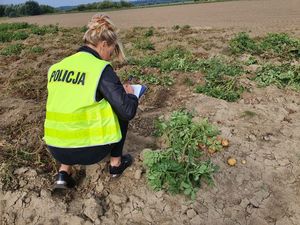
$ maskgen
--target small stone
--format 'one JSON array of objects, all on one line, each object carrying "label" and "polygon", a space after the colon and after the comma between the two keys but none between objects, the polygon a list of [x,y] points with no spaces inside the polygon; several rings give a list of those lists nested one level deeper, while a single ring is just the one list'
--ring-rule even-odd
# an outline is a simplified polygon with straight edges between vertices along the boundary
[{"label": "small stone", "polygon": [[190,220],[191,225],[199,225],[201,222],[201,217],[198,215],[197,215]]},{"label": "small stone", "polygon": [[186,205],[182,205],[181,208],[182,213],[185,213],[188,208]]},{"label": "small stone", "polygon": [[157,194],[155,194],[157,198],[162,198],[162,197],[164,193],[164,191],[162,190],[157,192],[155,193]]},{"label": "small stone", "polygon": [[95,225],[101,225],[101,222],[99,218],[97,218],[94,222]]},{"label": "small stone", "polygon": [[290,162],[288,159],[280,159],[279,161],[278,159],[278,164],[281,166],[286,166],[291,163]]},{"label": "small stone", "polygon": [[252,134],[251,134],[249,135],[248,136],[248,140],[252,142],[256,141],[256,136]]},{"label": "small stone", "polygon": [[120,204],[124,202],[126,202],[126,198],[122,196],[122,197],[117,195],[111,194],[110,193],[109,198],[112,202],[116,204]]},{"label": "small stone", "polygon": [[165,149],[169,147],[170,145],[169,140],[166,134],[162,135],[162,136],[157,138],[156,140],[157,142],[157,146],[161,149]]},{"label": "small stone", "polygon": [[166,206],[166,203],[162,200],[164,199],[158,199],[158,201],[156,201],[156,208],[161,211],[165,211],[164,210]]},{"label": "small stone", "polygon": [[[85,223],[82,225],[91,225],[95,224],[91,222],[87,220],[83,222]],[[73,220],[72,222],[74,222]]]},{"label": "small stone", "polygon": [[299,106],[297,104],[293,103],[289,103],[286,107],[290,115],[291,114],[297,112],[299,110]]},{"label": "small stone", "polygon": [[187,215],[189,219],[190,217],[190,219],[196,216],[197,214],[194,209],[189,209],[188,211],[187,209]]},{"label": "small stone", "polygon": [[246,208],[249,203],[249,200],[247,199],[243,199],[240,204],[240,205],[242,208]]},{"label": "small stone", "polygon": [[264,160],[264,165],[267,166],[275,166],[276,165],[276,161],[267,159]]},{"label": "small stone", "polygon": [[140,154],[140,160],[143,161],[144,161],[144,156],[146,152],[148,152],[153,151],[151,149],[147,148],[146,148],[142,150]]},{"label": "small stone", "polygon": [[5,140],[0,140],[0,147],[4,147],[5,146],[6,142]]},{"label": "small stone", "polygon": [[227,208],[225,209],[224,210],[224,216],[227,218],[231,218],[232,216],[232,212],[231,211],[232,209]]},{"label": "small stone", "polygon": [[40,195],[42,198],[46,198],[51,197],[51,192],[47,190],[43,189],[42,189],[40,193]]},{"label": "small stone", "polygon": [[32,224],[33,220],[35,219],[35,215],[33,214],[29,214],[29,217],[25,219],[24,223],[25,221],[25,224]]},{"label": "small stone", "polygon": [[104,186],[102,182],[100,181],[98,181],[96,185],[95,190],[96,192],[100,193],[104,190]]},{"label": "small stone", "polygon": [[234,128],[231,129],[231,134],[233,134],[233,135],[238,133],[238,130]]},{"label": "small stone", "polygon": [[25,139],[21,139],[20,144],[22,145],[26,145],[27,144],[27,140]]},{"label": "small stone", "polygon": [[242,160],[242,162],[241,160],[242,164],[246,164],[246,160]]},{"label": "small stone", "polygon": [[92,198],[92,193],[88,192],[90,193],[87,193],[85,197],[88,198]]},{"label": "small stone", "polygon": [[31,202],[31,198],[27,197],[29,198],[25,198],[24,201],[27,205],[28,204]]},{"label": "small stone", "polygon": [[98,218],[98,216],[102,216],[103,214],[103,210],[102,208],[94,198],[90,198],[84,201],[84,211],[83,211],[85,215],[93,221],[97,220]]},{"label": "small stone", "polygon": [[25,180],[21,179],[19,182],[19,186],[21,187],[25,187],[23,186],[27,185],[28,182]]},{"label": "small stone", "polygon": [[37,171],[32,169],[28,170],[25,174],[26,176],[31,177],[36,177],[37,175]]},{"label": "small stone", "polygon": [[143,215],[146,220],[150,222],[153,222],[153,219],[151,215],[151,210],[150,212],[149,208],[145,208],[143,211]]},{"label": "small stone", "polygon": [[142,171],[143,170],[137,169],[135,172],[134,178],[137,180],[140,180],[141,179]]},{"label": "small stone", "polygon": [[118,205],[114,205],[114,210],[117,212],[121,212],[122,210],[122,208]]},{"label": "small stone", "polygon": [[124,208],[123,209],[122,211],[124,215],[130,213],[131,211],[131,205],[130,204],[128,205]]},{"label": "small stone", "polygon": [[166,206],[165,204],[164,211],[165,212],[170,212],[171,211],[171,207],[167,204]]},{"label": "small stone", "polygon": [[250,56],[248,54],[244,54],[239,57],[240,60],[245,62],[246,60],[247,62]]},{"label": "small stone", "polygon": [[260,204],[257,200],[256,198],[252,198],[250,201],[250,203],[251,203],[253,207],[258,208]]},{"label": "small stone", "polygon": [[261,66],[257,64],[253,64],[248,66],[248,70],[249,70],[253,72],[254,72]]},{"label": "small stone", "polygon": [[263,136],[263,140],[268,141],[270,141],[270,137],[268,136]]},{"label": "small stone", "polygon": [[16,175],[20,175],[23,174],[29,170],[28,168],[22,167],[17,169],[14,171],[15,176]]}]

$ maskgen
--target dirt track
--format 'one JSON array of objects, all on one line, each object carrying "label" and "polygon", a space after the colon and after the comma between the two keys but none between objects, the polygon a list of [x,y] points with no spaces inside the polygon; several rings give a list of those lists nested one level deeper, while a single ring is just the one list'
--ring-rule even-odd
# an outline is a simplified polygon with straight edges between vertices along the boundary
[{"label": "dirt track", "polygon": [[[250,28],[255,32],[276,31],[296,28],[300,26],[300,0],[251,0],[247,1],[237,1],[202,4],[197,4],[150,8],[142,9],[136,9],[108,12],[106,13],[111,16],[118,27],[123,28],[138,26],[153,26],[157,27],[164,26],[172,26],[177,24],[182,25],[188,24],[192,26],[201,27],[228,28],[234,27],[241,29]],[[54,24],[59,23],[60,25],[69,27],[86,25],[90,17],[95,14],[93,11],[88,13],[65,14],[57,15],[47,15],[31,17],[8,19],[7,22],[23,21],[41,24]]]}]

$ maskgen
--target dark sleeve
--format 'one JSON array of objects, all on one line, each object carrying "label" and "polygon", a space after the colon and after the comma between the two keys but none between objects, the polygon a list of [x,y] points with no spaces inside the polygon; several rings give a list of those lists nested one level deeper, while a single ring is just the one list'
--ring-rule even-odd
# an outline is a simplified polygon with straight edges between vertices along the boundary
[{"label": "dark sleeve", "polygon": [[111,66],[107,66],[102,73],[97,89],[96,96],[96,100],[98,101],[104,98],[108,101],[119,118],[122,120],[128,121],[134,118],[138,105],[138,99],[135,95],[131,94],[127,94],[121,83],[119,78]]}]

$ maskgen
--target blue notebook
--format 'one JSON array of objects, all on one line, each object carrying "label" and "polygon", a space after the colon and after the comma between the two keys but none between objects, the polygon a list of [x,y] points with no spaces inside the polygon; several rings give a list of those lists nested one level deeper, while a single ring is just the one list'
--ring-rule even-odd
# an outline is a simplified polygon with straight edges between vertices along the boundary
[{"label": "blue notebook", "polygon": [[134,95],[135,95],[139,98],[147,91],[147,87],[144,85],[134,84],[136,85],[131,85],[134,91]]}]

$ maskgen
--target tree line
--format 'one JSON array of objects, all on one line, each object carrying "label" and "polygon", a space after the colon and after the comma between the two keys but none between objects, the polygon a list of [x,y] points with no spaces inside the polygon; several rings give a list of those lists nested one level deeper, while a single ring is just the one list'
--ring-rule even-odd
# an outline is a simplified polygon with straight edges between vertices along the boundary
[{"label": "tree line", "polygon": [[133,6],[135,5],[131,3],[126,1],[122,0],[118,2],[107,0],[105,0],[101,2],[96,2],[88,4],[82,4],[73,9],[72,10],[72,11],[76,10],[81,11],[92,10],[99,9],[103,10],[104,9],[111,9],[128,8]]},{"label": "tree line", "polygon": [[0,5],[0,17],[11,17],[26,16],[39,15],[49,13],[53,13],[57,11],[55,8],[48,5],[38,5],[40,4],[34,1],[27,1],[26,3],[20,4],[12,5],[14,4],[6,5]]}]

